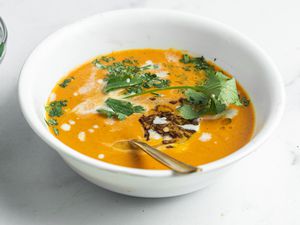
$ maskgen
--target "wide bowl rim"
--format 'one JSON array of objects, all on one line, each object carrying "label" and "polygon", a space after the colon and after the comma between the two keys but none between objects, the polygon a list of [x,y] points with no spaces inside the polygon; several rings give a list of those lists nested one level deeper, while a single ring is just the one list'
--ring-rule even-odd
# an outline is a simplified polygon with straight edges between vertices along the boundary
[{"label": "wide bowl rim", "polygon": [[[49,131],[45,131],[39,118],[34,118],[32,112],[34,105],[28,106],[28,96],[26,86],[26,80],[27,68],[31,61],[34,55],[38,53],[39,48],[56,36],[72,28],[80,25],[90,20],[96,19],[100,16],[123,16],[134,13],[140,13],[140,12],[153,14],[158,13],[162,13],[166,16],[172,16],[176,15],[176,18],[188,18],[208,24],[222,30],[233,34],[259,54],[261,58],[273,73],[271,82],[276,86],[277,90],[276,92],[277,96],[273,96],[279,104],[275,107],[277,108],[271,112],[265,127],[260,131],[257,134],[251,141],[241,148],[233,153],[221,159],[199,166],[200,170],[195,173],[205,173],[225,167],[233,163],[246,156],[257,149],[263,142],[265,142],[279,123],[284,111],[285,101],[285,95],[283,82],[279,71],[277,67],[266,53],[254,42],[238,31],[220,22],[207,18],[192,14],[174,10],[159,9],[146,9],[126,9],[110,11],[94,15],[75,22],[71,24],[67,25],[51,34],[42,41],[31,53],[24,64],[19,77],[18,86],[19,102],[24,116],[27,121],[36,134],[59,153],[63,153],[79,162],[104,170],[120,173],[124,173],[129,175],[151,177],[170,177],[176,175],[170,170],[155,170],[131,168],[104,162],[90,157],[78,152],[64,144],[52,135]],[[181,175],[185,176],[189,175]]]}]

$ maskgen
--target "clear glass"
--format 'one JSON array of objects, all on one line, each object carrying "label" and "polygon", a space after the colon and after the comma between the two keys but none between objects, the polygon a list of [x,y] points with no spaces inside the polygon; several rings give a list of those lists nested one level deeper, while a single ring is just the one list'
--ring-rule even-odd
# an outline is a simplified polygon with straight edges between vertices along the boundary
[{"label": "clear glass", "polygon": [[7,29],[4,23],[4,22],[0,16],[0,64],[3,59],[5,54],[6,47],[7,35]]}]

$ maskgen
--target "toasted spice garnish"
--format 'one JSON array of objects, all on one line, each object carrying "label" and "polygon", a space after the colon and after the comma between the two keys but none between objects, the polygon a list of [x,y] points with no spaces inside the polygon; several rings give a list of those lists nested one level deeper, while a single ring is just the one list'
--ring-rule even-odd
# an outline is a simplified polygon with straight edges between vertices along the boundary
[{"label": "toasted spice garnish", "polygon": [[173,100],[168,102],[171,104],[175,104],[179,101]]},{"label": "toasted spice garnish", "polygon": [[[164,105],[158,105],[154,109],[150,111],[148,115],[143,115],[139,120],[143,127],[145,132],[144,136],[148,141],[150,138],[149,130],[152,130],[156,132],[161,135],[163,139],[162,143],[167,144],[174,143],[180,139],[188,139],[192,134],[196,132],[195,130],[190,130],[180,127],[187,124],[198,125],[199,121],[195,119],[193,120],[188,120],[183,118],[176,114],[173,109],[168,106]],[[161,118],[166,118],[166,123],[155,124],[154,121],[156,117]]]},{"label": "toasted spice garnish", "polygon": [[162,143],[165,144],[169,144],[177,142],[176,141],[176,139],[172,139],[168,140],[163,140]]},{"label": "toasted spice garnish", "polygon": [[226,118],[224,119],[220,122],[224,125],[227,125],[231,123],[232,121],[232,119],[230,118]]},{"label": "toasted spice garnish", "polygon": [[167,145],[166,148],[173,148],[175,147],[171,145]]},{"label": "toasted spice garnish", "polygon": [[163,130],[165,132],[169,132],[171,130],[167,127],[164,127]]}]

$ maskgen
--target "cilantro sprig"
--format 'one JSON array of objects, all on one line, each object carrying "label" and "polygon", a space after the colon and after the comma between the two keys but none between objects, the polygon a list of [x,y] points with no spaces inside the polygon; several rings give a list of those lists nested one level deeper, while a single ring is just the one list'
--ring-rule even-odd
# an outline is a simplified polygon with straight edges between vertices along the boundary
[{"label": "cilantro sprig", "polygon": [[98,109],[97,112],[102,115],[106,116],[109,118],[116,118],[120,120],[124,120],[127,117],[135,113],[140,113],[145,111],[144,107],[137,105],[133,105],[131,102],[127,101],[110,98],[108,98],[105,102],[106,106],[107,104],[108,109]]},{"label": "cilantro sprig", "polygon": [[183,94],[187,97],[182,103],[181,107],[178,110],[182,117],[186,119],[194,119],[206,114],[218,114],[224,112],[230,104],[234,104],[240,106],[242,105],[240,101],[236,85],[236,82],[234,78],[230,78],[221,73],[222,72],[207,71],[207,78],[206,82],[202,85],[196,86],[196,90],[190,89],[186,90]]}]

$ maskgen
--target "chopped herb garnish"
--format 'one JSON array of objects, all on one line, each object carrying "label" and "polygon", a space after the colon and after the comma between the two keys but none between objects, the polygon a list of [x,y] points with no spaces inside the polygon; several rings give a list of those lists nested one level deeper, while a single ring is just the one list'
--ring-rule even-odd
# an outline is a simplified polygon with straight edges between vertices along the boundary
[{"label": "chopped herb garnish", "polygon": [[58,123],[56,119],[51,118],[47,120],[45,120],[48,126],[54,126],[58,125]]},{"label": "chopped herb garnish", "polygon": [[57,120],[52,118],[51,118],[47,120],[45,118],[45,121],[49,127],[52,127],[52,129],[55,134],[55,135],[59,135],[59,131],[57,127],[56,129],[56,127],[58,124]]},{"label": "chopped herb garnish", "polygon": [[112,117],[119,119],[119,120],[123,120],[126,119],[126,115],[125,115],[121,113],[117,113],[113,111],[104,109],[99,109],[96,111],[100,114],[105,116],[109,118],[114,118]]},{"label": "chopped herb garnish", "polygon": [[99,69],[105,69],[108,73],[106,79],[107,83],[104,89],[105,93],[116,90],[121,89],[125,89],[125,93],[141,93],[145,89],[154,87],[161,88],[169,86],[169,80],[160,79],[156,74],[145,72],[146,70],[155,69],[157,68],[157,65],[148,65],[141,67],[138,66],[138,62],[133,59],[125,59],[121,62],[115,62],[109,65],[105,65],[101,64],[98,59],[92,62]]},{"label": "chopped herb garnish", "polygon": [[59,135],[59,129],[55,127],[53,127],[53,132],[56,134],[54,135]]},{"label": "chopped herb garnish", "polygon": [[127,90],[127,92],[131,93],[134,92],[130,90],[134,90],[130,88],[133,87],[137,87],[142,84],[142,80],[137,77],[133,77],[129,78],[129,77],[125,79],[120,77],[114,77],[106,79],[107,83],[104,89],[104,92],[107,93],[114,90],[122,89],[122,88]]},{"label": "chopped herb garnish", "polygon": [[183,68],[183,70],[187,71],[191,71],[191,67],[189,66],[185,66],[181,68]]},{"label": "chopped herb garnish", "polygon": [[[235,78],[229,78],[220,71],[216,71],[214,67],[207,62],[204,57],[192,57],[185,53],[180,60],[184,64],[188,64],[182,68],[187,71],[192,68],[195,70],[203,70],[206,75],[205,81],[194,86],[169,86],[171,81],[161,79],[155,74],[148,72],[144,70],[156,69],[153,65],[147,65],[139,68],[137,60],[131,59],[126,59],[121,62],[114,62],[108,65],[103,65],[97,59],[93,62],[96,67],[100,69],[105,69],[108,73],[106,78],[107,84],[103,91],[106,93],[119,89],[124,89],[124,93],[128,95],[123,98],[130,98],[150,93],[156,95],[160,91],[176,89],[184,94],[185,98],[180,101],[181,105],[178,109],[180,115],[185,119],[194,119],[198,118],[202,115],[209,114],[218,114],[223,112],[231,103],[239,106],[247,103],[244,99],[240,101],[236,85]],[[143,112],[144,108],[140,106],[133,106],[130,102],[110,98],[105,102],[109,109],[102,109],[96,110],[101,114],[111,117],[117,118],[121,120],[134,113]]]},{"label": "chopped herb garnish", "polygon": [[61,117],[59,116],[63,115],[64,111],[63,112],[63,107],[67,106],[67,100],[62,100],[58,101],[54,101],[50,102],[50,104],[49,105],[45,107],[46,112],[48,112],[48,115],[51,117]]},{"label": "chopped herb garnish", "polygon": [[195,86],[173,86],[157,89],[153,89],[136,94],[128,96],[124,98],[129,98],[149,93],[154,93],[165,90],[169,90],[173,89],[184,90],[185,99],[181,100],[181,105],[178,110],[181,116],[186,119],[194,119],[206,114],[218,114],[224,111],[230,104],[234,104],[240,106],[243,104],[240,101],[236,85],[236,82],[234,78],[230,78],[225,75],[221,72],[217,71],[211,66],[207,63],[203,57],[197,58],[192,58],[187,55],[183,55],[181,62],[186,63],[195,63],[195,67],[203,69],[206,73],[206,80],[202,83]]},{"label": "chopped herb garnish", "polygon": [[241,102],[245,107],[249,106],[250,102],[250,100],[245,97],[243,97],[241,98]]},{"label": "chopped herb garnish", "polygon": [[115,60],[115,58],[114,57],[102,56],[101,59],[102,60],[105,62],[107,62],[107,63]]},{"label": "chopped herb garnish", "polygon": [[158,69],[159,67],[159,66],[154,64],[151,64],[147,65],[140,67],[141,72],[142,71],[147,70]]},{"label": "chopped herb garnish", "polygon": [[185,64],[192,63],[192,61],[191,57],[187,54],[183,54],[181,59],[179,61]]},{"label": "chopped herb garnish", "polygon": [[52,129],[55,134],[55,135],[59,135],[59,131],[57,127],[56,127],[58,124],[57,120],[53,118],[51,118],[47,120],[45,119],[46,124],[50,127],[52,127]]},{"label": "chopped herb garnish", "polygon": [[179,61],[185,64],[193,64],[195,70],[204,70],[211,69],[212,67],[205,59],[203,56],[199,57],[192,57],[186,54],[185,53]]},{"label": "chopped herb garnish", "polygon": [[122,61],[124,63],[133,64],[137,64],[138,62],[138,61],[132,58],[127,58]]},{"label": "chopped herb garnish", "polygon": [[137,85],[132,85],[132,87],[126,89],[126,91],[128,94],[135,93],[140,93],[144,90],[142,89],[157,88],[164,88],[169,86],[170,82],[169,80],[160,79],[156,74],[146,73],[141,75],[135,80],[137,81]]},{"label": "chopped herb garnish", "polygon": [[123,120],[134,113],[140,113],[145,111],[144,107],[140,106],[135,106],[130,102],[116,99],[108,98],[105,102],[109,109],[98,109],[97,112],[110,118],[114,117],[120,120]]},{"label": "chopped herb garnish", "polygon": [[95,65],[96,68],[101,69],[106,69],[106,65],[105,67],[102,63],[101,65],[100,61],[97,59],[93,61],[92,64]]},{"label": "chopped herb garnish", "polygon": [[65,79],[62,83],[59,84],[60,87],[64,88],[68,86],[71,81],[75,79],[76,78],[73,77]]}]

